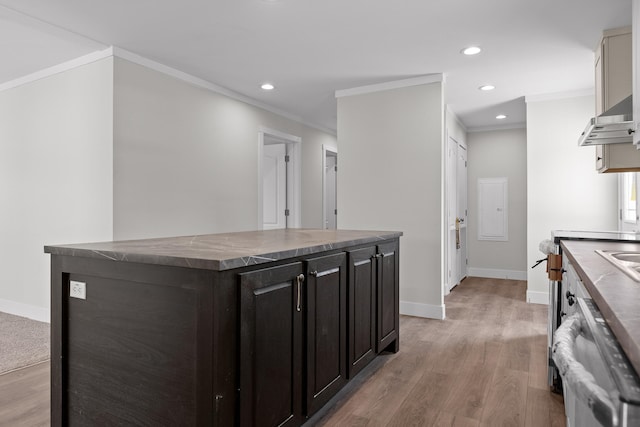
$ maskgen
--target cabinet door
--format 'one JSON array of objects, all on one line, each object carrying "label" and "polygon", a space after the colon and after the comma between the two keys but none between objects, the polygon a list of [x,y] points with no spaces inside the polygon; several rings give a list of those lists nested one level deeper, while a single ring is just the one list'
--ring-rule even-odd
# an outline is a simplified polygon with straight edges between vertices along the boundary
[{"label": "cabinet door", "polygon": [[605,170],[606,163],[605,154],[605,146],[601,145],[596,145],[595,151],[596,155],[596,170],[600,172],[601,171]]},{"label": "cabinet door", "polygon": [[603,55],[605,43],[603,39],[595,53],[595,89],[596,111],[596,116],[601,114],[604,110],[604,98],[603,94],[604,80]]},{"label": "cabinet door", "polygon": [[351,379],[376,356],[376,265],[375,261],[376,247],[374,246],[349,252],[348,321],[349,334],[348,343],[348,374]]},{"label": "cabinet door", "polygon": [[285,426],[301,424],[302,416],[302,353],[302,285],[297,278],[303,271],[302,263],[295,263],[240,274],[240,320],[241,324],[239,360],[240,374],[240,409],[239,414],[241,426]]},{"label": "cabinet door", "polygon": [[377,261],[378,267],[377,294],[378,306],[377,339],[376,348],[378,353],[384,350],[398,352],[399,324],[399,268],[398,241],[386,243],[378,246],[378,256]]},{"label": "cabinet door", "polygon": [[334,395],[339,391],[346,382],[346,362],[347,358],[346,325],[346,291],[347,287],[346,262],[346,253],[340,253],[313,259],[307,261],[306,304],[306,379],[306,415],[310,415],[318,410]]}]

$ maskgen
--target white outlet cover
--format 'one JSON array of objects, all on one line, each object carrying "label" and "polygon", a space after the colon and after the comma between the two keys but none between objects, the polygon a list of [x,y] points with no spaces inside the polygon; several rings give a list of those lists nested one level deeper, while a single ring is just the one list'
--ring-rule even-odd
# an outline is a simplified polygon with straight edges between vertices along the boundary
[{"label": "white outlet cover", "polygon": [[86,283],[84,282],[75,281],[71,280],[70,283],[70,297],[75,298],[86,300]]}]

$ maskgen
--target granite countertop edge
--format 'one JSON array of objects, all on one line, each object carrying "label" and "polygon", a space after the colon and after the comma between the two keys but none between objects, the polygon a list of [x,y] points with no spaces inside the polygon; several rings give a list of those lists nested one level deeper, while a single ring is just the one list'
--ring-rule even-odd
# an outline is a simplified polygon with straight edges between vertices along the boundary
[{"label": "granite countertop edge", "polygon": [[[234,236],[245,239],[254,236],[263,239],[272,236],[275,242],[283,238],[283,231],[279,230],[229,233],[120,241],[62,245],[46,245],[43,251],[52,255],[93,258],[121,262],[141,263],[221,271],[272,262],[365,244],[379,242],[400,237],[404,233],[396,231],[347,230],[289,229],[284,232],[288,236],[302,235],[311,233],[315,235],[326,235],[322,242],[313,242],[306,246],[303,242],[299,247],[282,249],[271,249],[264,252],[247,250],[243,254],[226,257],[218,255],[225,250],[220,248],[227,244],[232,252],[242,250],[233,247]],[[188,245],[188,241],[202,242],[207,239],[211,244],[220,245],[211,256],[203,246],[196,250]],[[163,248],[180,243],[168,251]]]},{"label": "granite countertop edge", "polygon": [[636,282],[608,261],[594,251],[598,250],[623,250],[640,252],[640,242],[625,242],[578,240],[568,240],[562,242],[563,250],[569,258],[583,281],[585,287],[599,309],[637,373],[640,375],[640,312],[637,308],[640,304],[640,283]]}]

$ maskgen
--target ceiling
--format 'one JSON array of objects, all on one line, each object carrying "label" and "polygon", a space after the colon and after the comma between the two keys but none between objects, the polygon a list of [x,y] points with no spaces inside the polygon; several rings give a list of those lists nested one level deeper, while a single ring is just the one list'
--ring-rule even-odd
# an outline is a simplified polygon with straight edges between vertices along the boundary
[{"label": "ceiling", "polygon": [[[631,0],[397,0],[208,0],[0,0],[0,84],[110,46],[115,46],[213,83],[300,118],[304,122],[335,131],[337,123],[335,91],[437,73],[446,75],[445,102],[469,130],[523,124],[525,120],[524,97],[562,92],[594,90],[593,51],[604,29],[631,25]],[[473,57],[461,55],[461,49],[470,45],[480,45],[484,51]],[[267,93],[259,87],[265,81],[272,82],[277,88]],[[497,89],[486,93],[477,89],[483,84],[493,84]],[[509,116],[500,122],[494,118],[499,112]]]}]

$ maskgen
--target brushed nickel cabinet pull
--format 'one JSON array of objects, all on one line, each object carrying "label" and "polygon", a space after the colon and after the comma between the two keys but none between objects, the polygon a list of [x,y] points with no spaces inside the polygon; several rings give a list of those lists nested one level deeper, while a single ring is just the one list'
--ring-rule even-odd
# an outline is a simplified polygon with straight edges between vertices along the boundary
[{"label": "brushed nickel cabinet pull", "polygon": [[296,277],[297,283],[297,305],[296,309],[299,313],[301,310],[301,285],[305,278],[304,274],[300,274]]}]

